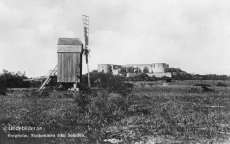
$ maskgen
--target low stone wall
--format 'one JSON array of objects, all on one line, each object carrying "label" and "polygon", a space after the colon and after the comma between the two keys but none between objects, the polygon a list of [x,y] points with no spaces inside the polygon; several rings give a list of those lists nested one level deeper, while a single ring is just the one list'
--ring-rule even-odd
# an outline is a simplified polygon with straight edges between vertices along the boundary
[{"label": "low stone wall", "polygon": [[[170,72],[165,72],[167,73],[146,73],[149,77],[153,77],[154,76],[160,78],[164,76],[170,77],[171,79],[172,75]],[[127,77],[132,77],[137,76],[143,73],[127,73]]]},{"label": "low stone wall", "polygon": [[132,77],[140,75],[142,73],[127,73],[127,77]]}]

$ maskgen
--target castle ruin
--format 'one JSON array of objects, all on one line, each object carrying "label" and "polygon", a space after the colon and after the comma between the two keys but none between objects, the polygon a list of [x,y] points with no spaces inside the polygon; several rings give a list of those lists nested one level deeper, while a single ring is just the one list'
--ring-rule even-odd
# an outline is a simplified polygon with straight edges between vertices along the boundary
[{"label": "castle ruin", "polygon": [[[169,65],[165,63],[155,63],[151,64],[131,64],[123,65],[105,64],[99,64],[98,67],[98,72],[110,73],[110,72],[114,74],[115,75],[119,74],[119,71],[122,67],[128,69],[126,68],[132,67],[134,68],[136,73],[144,73],[144,70],[146,71],[145,73],[149,75],[150,76],[162,77],[165,76],[171,77],[171,73],[166,72],[166,69],[169,68]],[[128,73],[127,76],[134,76],[137,74]]]}]

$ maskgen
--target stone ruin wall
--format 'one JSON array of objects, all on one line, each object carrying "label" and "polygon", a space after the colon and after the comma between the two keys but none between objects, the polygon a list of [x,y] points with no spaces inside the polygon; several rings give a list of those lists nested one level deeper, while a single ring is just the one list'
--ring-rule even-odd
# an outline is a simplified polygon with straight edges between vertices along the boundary
[{"label": "stone ruin wall", "polygon": [[134,68],[136,67],[141,69],[141,72],[143,72],[144,68],[148,68],[150,74],[151,73],[164,73],[166,68],[169,68],[169,65],[164,63],[154,63],[152,64],[129,64],[125,66],[130,67],[134,67]]},{"label": "stone ruin wall", "polygon": [[102,72],[106,73],[113,72],[114,74],[118,74],[119,68],[122,67],[127,67],[125,68],[130,67],[138,68],[142,71],[140,72],[143,72],[144,68],[148,68],[149,73],[165,73],[166,68],[169,68],[169,65],[164,63],[155,63],[151,64],[129,64],[121,66],[121,65],[105,64],[99,64],[98,67],[98,72]]}]

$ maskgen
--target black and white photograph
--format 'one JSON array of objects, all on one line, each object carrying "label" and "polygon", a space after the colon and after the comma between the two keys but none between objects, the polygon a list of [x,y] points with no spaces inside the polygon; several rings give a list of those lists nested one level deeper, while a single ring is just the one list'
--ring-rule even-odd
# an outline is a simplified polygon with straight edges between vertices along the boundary
[{"label": "black and white photograph", "polygon": [[0,144],[230,144],[230,0],[225,0],[76,0],[0,0]]}]

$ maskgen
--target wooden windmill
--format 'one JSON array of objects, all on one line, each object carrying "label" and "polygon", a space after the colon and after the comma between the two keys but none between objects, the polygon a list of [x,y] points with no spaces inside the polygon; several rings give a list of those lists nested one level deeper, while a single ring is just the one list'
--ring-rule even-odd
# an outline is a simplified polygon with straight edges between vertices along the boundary
[{"label": "wooden windmill", "polygon": [[89,16],[83,15],[82,14],[83,23],[84,33],[85,43],[85,47],[83,51],[86,58],[87,69],[88,75],[88,85],[90,88],[91,84],[90,86],[90,81],[89,66],[88,58],[90,50],[89,48],[88,50],[89,40]]},{"label": "wooden windmill", "polygon": [[45,88],[45,85],[47,85],[51,79],[51,77],[55,76],[57,78],[57,82],[63,84],[68,83],[73,84],[74,88],[74,90],[79,90],[79,89],[75,87],[81,84],[80,83],[82,79],[82,56],[83,52],[86,58],[86,61],[88,73],[88,83],[90,88],[90,82],[89,67],[88,58],[90,50],[88,49],[89,33],[89,16],[83,15],[82,15],[84,31],[85,42],[85,46],[83,49],[83,43],[77,38],[59,38],[58,41],[58,46],[57,50],[58,58],[58,63],[54,70],[49,72],[49,74],[44,78],[46,79],[42,85],[39,89],[40,90]]}]

